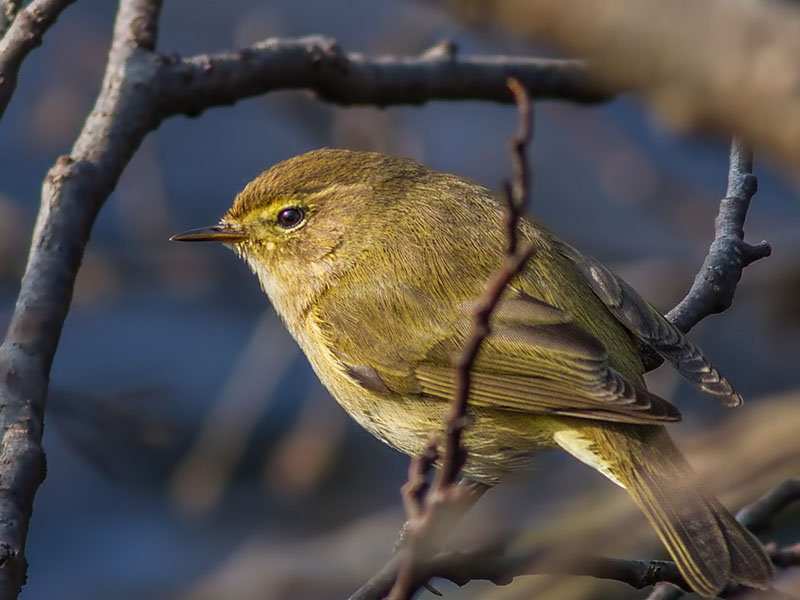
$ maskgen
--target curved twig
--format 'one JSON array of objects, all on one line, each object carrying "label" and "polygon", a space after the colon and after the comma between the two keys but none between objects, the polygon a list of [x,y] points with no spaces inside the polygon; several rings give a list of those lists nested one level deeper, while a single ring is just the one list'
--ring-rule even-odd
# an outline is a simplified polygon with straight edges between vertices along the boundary
[{"label": "curved twig", "polygon": [[[491,332],[490,319],[507,287],[522,271],[535,250],[531,245],[520,246],[518,242],[518,225],[528,203],[529,181],[526,151],[532,136],[533,117],[530,98],[520,82],[512,78],[506,82],[518,106],[520,128],[510,142],[514,175],[511,183],[506,183],[506,219],[505,226],[507,242],[503,264],[490,278],[483,293],[473,306],[473,325],[455,361],[457,387],[449,406],[441,465],[429,492],[426,485],[426,475],[437,459],[437,439],[432,440],[427,452],[418,457],[412,457],[408,482],[403,488],[403,497],[408,519],[406,524],[407,540],[404,556],[390,595],[390,600],[408,600],[425,579],[419,581],[418,572],[427,568],[428,564],[420,565],[432,550],[431,539],[438,539],[449,510],[477,498],[470,492],[470,486],[458,485],[457,481],[467,454],[462,442],[464,430],[469,425],[468,401],[471,385],[472,369],[482,345]],[[487,487],[477,483],[481,495]]]}]

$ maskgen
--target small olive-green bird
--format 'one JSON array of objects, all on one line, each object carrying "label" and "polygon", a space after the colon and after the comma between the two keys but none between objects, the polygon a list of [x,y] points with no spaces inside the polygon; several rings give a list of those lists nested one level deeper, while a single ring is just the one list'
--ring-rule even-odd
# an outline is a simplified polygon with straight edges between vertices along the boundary
[{"label": "small olive-green bird", "polygon": [[[276,164],[245,187],[218,225],[175,235],[174,241],[223,241],[251,266],[267,295],[328,390],[356,421],[384,442],[407,454],[417,455],[444,426],[446,412],[456,386],[453,362],[472,326],[472,306],[502,262],[506,236],[504,205],[489,190],[458,176],[437,172],[413,161],[373,153],[324,148]],[[645,343],[671,363],[692,384],[731,407],[742,400],[701,351],[623,281],[591,258],[584,257],[535,221],[523,219],[519,236],[536,250],[523,273],[511,282],[491,320],[491,330],[475,362],[468,407],[475,420],[464,436],[468,457],[463,476],[492,486],[514,471],[529,468],[538,451],[559,446],[627,490],[659,535],[688,583],[699,593],[712,598],[731,582],[766,589],[774,571],[760,543],[700,484],[688,463],[672,442],[663,424],[681,420],[677,408],[646,390],[638,346]]]}]

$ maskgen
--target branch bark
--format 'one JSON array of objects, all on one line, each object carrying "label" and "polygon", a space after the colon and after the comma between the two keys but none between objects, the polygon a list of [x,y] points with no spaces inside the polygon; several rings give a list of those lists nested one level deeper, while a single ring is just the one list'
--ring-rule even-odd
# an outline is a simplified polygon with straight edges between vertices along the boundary
[{"label": "branch bark", "polygon": [[7,29],[13,21],[17,13],[20,9],[21,4],[21,0],[0,0],[0,36],[4,35]]},{"label": "branch bark", "polygon": [[[443,552],[433,557],[417,571],[415,582],[417,587],[432,578],[446,579],[460,586],[476,580],[485,580],[498,585],[507,585],[516,577],[526,575],[565,575],[584,576],[621,582],[635,589],[657,586],[650,598],[678,598],[691,591],[673,561],[624,559],[595,556],[574,556],[567,559],[552,560],[557,549],[539,547],[525,551],[507,552],[508,543],[496,546],[488,546],[461,552],[457,551]],[[395,558],[389,562],[361,588],[351,595],[349,600],[379,600],[387,596],[395,581],[399,561]],[[772,550],[771,555],[776,565],[784,567],[797,566],[800,561],[799,549],[795,546],[786,549]],[[760,593],[741,586],[731,586],[723,591],[719,598],[733,598],[746,591],[753,594],[752,598],[792,598],[787,595],[772,591]]]},{"label": "branch bark", "polygon": [[64,9],[76,0],[34,0],[26,7],[20,10],[19,3],[11,2],[4,3],[3,18],[5,25],[0,27],[0,85],[0,117],[1,119],[16,87],[19,69],[26,56],[35,48],[41,44],[44,34],[56,21]]},{"label": "branch bark", "polygon": [[[537,546],[513,550],[517,545],[514,539],[491,543],[465,552],[451,551],[439,553],[417,569],[412,583],[418,587],[434,577],[447,579],[461,586],[473,580],[487,580],[498,585],[508,584],[517,576],[538,574],[586,576],[619,581],[637,589],[656,586],[648,600],[676,600],[691,590],[672,561],[623,559],[593,556],[563,556],[564,552],[558,548]],[[764,526],[794,502],[800,499],[797,477],[782,482],[759,499],[742,509],[737,517],[744,525]],[[400,562],[399,557],[394,557],[348,600],[380,600],[388,595],[396,579]],[[781,568],[800,566],[800,543],[780,549],[772,543],[765,546],[774,564]],[[721,594],[720,598],[733,598],[747,591],[754,598],[792,598],[775,591],[759,593],[741,586],[730,586]]]},{"label": "branch bark", "polygon": [[[722,312],[730,307],[744,268],[754,262],[771,254],[771,247],[765,240],[753,245],[744,242],[744,226],[751,199],[757,191],[757,179],[753,172],[753,152],[735,137],[731,143],[726,196],[721,200],[718,214],[715,220],[715,236],[702,265],[686,295],[665,317],[685,334],[702,320],[713,314]],[[640,351],[646,371],[653,370],[662,364],[664,359],[647,346],[642,344]]]},{"label": "branch bark", "polygon": [[748,529],[758,532],[768,528],[773,518],[792,504],[800,501],[800,476],[788,479],[769,491],[756,501],[741,509],[736,516],[737,520]]},{"label": "branch bark", "polygon": [[757,189],[757,178],[752,174],[753,154],[740,140],[734,139],[731,145],[728,181],[726,197],[721,201],[718,215],[715,221],[715,236],[701,269],[698,273],[686,297],[667,314],[667,318],[682,331],[686,332],[707,316],[724,311],[731,306],[736,287],[741,278],[743,269],[753,262],[770,255],[771,247],[765,240],[753,246],[744,241],[744,225],[750,202]]},{"label": "branch bark", "polygon": [[156,124],[149,95],[147,71],[140,66],[153,63],[146,46],[148,42],[147,31],[154,32],[160,2],[153,0],[126,0],[121,3],[115,26],[114,37],[101,93],[69,156],[60,157],[44,181],[41,207],[34,230],[31,250],[15,308],[6,337],[0,349],[0,419],[2,423],[0,507],[0,598],[16,599],[25,576],[24,548],[34,495],[44,477],[45,461],[41,446],[44,404],[52,361],[71,299],[74,281],[90,231],[100,207],[115,185],[119,175],[148,130]]},{"label": "branch bark", "polygon": [[427,452],[411,459],[408,483],[403,486],[403,497],[408,519],[406,524],[407,542],[398,573],[390,594],[390,600],[409,600],[419,586],[418,573],[426,569],[430,553],[436,548],[432,540],[438,540],[453,520],[447,515],[458,507],[477,499],[488,488],[480,483],[478,496],[469,493],[470,486],[457,484],[458,477],[468,455],[463,443],[463,433],[469,423],[468,402],[471,387],[472,369],[481,347],[491,331],[490,320],[506,288],[522,271],[534,252],[534,248],[528,245],[520,247],[518,241],[518,225],[528,203],[529,181],[526,157],[526,150],[532,136],[532,111],[530,98],[520,82],[512,78],[506,83],[518,107],[520,126],[510,144],[514,175],[512,183],[506,183],[506,232],[507,244],[502,265],[490,278],[483,293],[473,306],[473,325],[455,362],[457,386],[449,407],[441,466],[428,492],[425,477],[437,458],[437,439],[432,440]]},{"label": "branch bark", "polygon": [[228,104],[244,98],[280,89],[311,89],[321,100],[340,105],[376,105],[419,104],[433,100],[480,100],[510,103],[514,100],[506,85],[507,78],[517,78],[534,98],[555,98],[587,104],[602,102],[610,98],[592,82],[589,69],[583,61],[501,56],[459,56],[454,45],[441,44],[417,57],[388,57],[370,58],[358,53],[343,53],[333,39],[321,36],[310,36],[296,39],[268,39],[237,52],[201,55],[172,62],[164,83],[167,111],[195,116],[210,106]]}]

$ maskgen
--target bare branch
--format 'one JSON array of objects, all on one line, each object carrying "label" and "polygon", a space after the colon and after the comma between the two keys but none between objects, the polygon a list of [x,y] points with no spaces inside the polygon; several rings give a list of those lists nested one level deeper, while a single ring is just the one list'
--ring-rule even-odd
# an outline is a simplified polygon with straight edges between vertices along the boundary
[{"label": "bare branch", "polygon": [[[556,559],[557,549],[538,547],[529,550],[510,552],[505,549],[513,546],[513,541],[500,544],[492,544],[468,551],[443,552],[431,558],[417,572],[416,586],[436,577],[447,579],[461,586],[475,580],[486,580],[499,585],[509,584],[514,578],[524,575],[576,575],[618,581],[638,590],[659,584],[650,595],[651,599],[679,598],[690,589],[673,561],[623,559],[593,556],[578,556]],[[379,600],[388,594],[394,580],[398,561],[394,559],[388,563],[366,584],[351,596],[349,600]],[[775,565],[782,567],[797,566],[800,562],[800,545],[781,549],[770,548],[770,555]],[[746,591],[753,594],[752,598],[790,598],[790,596],[771,591],[760,593],[742,586],[731,586],[722,591],[721,598],[732,598]]]},{"label": "bare branch", "polygon": [[2,5],[3,20],[11,26],[0,24],[0,34],[4,33],[0,39],[0,117],[1,119],[16,87],[19,69],[26,56],[35,48],[40,45],[45,32],[55,23],[61,12],[76,0],[34,0],[24,9],[19,8],[20,3],[15,1],[5,1]]},{"label": "bare branch", "polygon": [[759,532],[768,528],[774,518],[791,504],[800,501],[800,476],[788,479],[769,491],[756,501],[744,507],[737,513],[736,518],[741,524],[752,531]]},{"label": "bare branch", "polygon": [[729,308],[744,268],[756,260],[769,256],[772,250],[766,240],[752,246],[744,241],[744,224],[751,199],[757,190],[757,179],[752,173],[752,153],[740,140],[734,139],[731,147],[727,194],[720,204],[719,213],[715,221],[715,236],[703,265],[686,297],[667,314],[667,318],[681,330],[686,332],[708,315],[721,312]]},{"label": "bare branch", "polygon": [[493,18],[516,31],[530,36],[538,42],[549,41],[577,56],[589,58],[607,90],[637,90],[663,116],[685,129],[713,130],[726,136],[736,134],[758,149],[779,157],[791,168],[800,158],[800,116],[796,92],[800,76],[796,67],[796,58],[800,52],[800,9],[796,2],[748,2],[675,0],[668,2],[657,0],[574,0],[486,0],[479,2],[460,0],[444,0],[451,6],[463,5],[484,23]]},{"label": "bare branch", "polygon": [[508,84],[517,103],[519,114],[519,129],[510,141],[510,150],[512,165],[512,183],[504,182],[507,204],[506,217],[507,215],[506,229],[507,245],[506,252],[507,256],[512,256],[517,253],[518,239],[518,229],[517,225],[524,212],[527,201],[529,186],[529,175],[527,167],[527,146],[531,139],[533,123],[532,109],[529,98],[518,80],[510,78]]},{"label": "bare branch", "polygon": [[[718,214],[715,220],[715,237],[688,293],[666,316],[676,327],[685,333],[709,315],[721,312],[730,307],[744,268],[753,262],[770,255],[772,247],[765,241],[752,245],[744,242],[744,226],[750,202],[757,190],[757,177],[752,173],[753,153],[737,139],[733,139],[731,145],[726,197],[721,200]],[[641,346],[640,350],[646,371],[652,370],[662,364],[664,359],[647,346]]]},{"label": "bare branch", "polygon": [[239,52],[196,56],[170,63],[164,85],[168,112],[197,115],[208,107],[231,103],[240,99],[280,89],[308,89],[327,102],[343,105],[378,105],[419,104],[433,100],[484,100],[508,103],[514,101],[506,86],[507,78],[517,78],[533,98],[555,98],[583,103],[597,103],[609,99],[609,95],[598,92],[583,61],[499,56],[460,56],[454,51],[428,51],[417,57],[400,58],[396,57],[369,58],[357,53],[343,54],[334,40],[319,35],[296,39],[267,39]]},{"label": "bare branch", "polygon": [[61,157],[50,171],[43,186],[41,207],[34,232],[31,251],[8,332],[0,350],[0,403],[4,425],[0,459],[4,484],[0,489],[0,597],[15,599],[25,578],[24,546],[34,495],[44,476],[44,458],[41,447],[42,421],[49,371],[71,298],[74,281],[93,222],[103,202],[114,186],[123,168],[147,131],[154,126],[147,89],[136,79],[137,69],[128,68],[137,62],[148,62],[135,31],[154,30],[160,1],[123,0],[118,15],[102,92],[69,157]]},{"label": "bare branch", "polygon": [[430,492],[426,494],[426,475],[436,459],[437,440],[433,440],[427,452],[421,456],[412,458],[408,482],[402,490],[408,518],[406,526],[407,542],[400,568],[390,594],[391,600],[408,600],[418,587],[426,583],[427,578],[420,578],[419,572],[428,568],[423,563],[434,549],[432,543],[452,520],[446,518],[448,507],[475,500],[466,493],[467,488],[456,483],[466,459],[467,452],[462,443],[463,433],[469,423],[468,400],[470,394],[472,368],[483,343],[491,331],[490,323],[491,317],[508,285],[521,273],[534,251],[532,246],[518,247],[518,225],[528,200],[528,174],[525,151],[532,134],[532,111],[529,97],[521,83],[511,78],[507,84],[518,106],[520,128],[510,143],[514,175],[512,184],[505,183],[507,205],[506,231],[507,245],[503,264],[487,283],[486,289],[473,308],[473,327],[455,361],[457,385],[447,418],[443,460]]}]

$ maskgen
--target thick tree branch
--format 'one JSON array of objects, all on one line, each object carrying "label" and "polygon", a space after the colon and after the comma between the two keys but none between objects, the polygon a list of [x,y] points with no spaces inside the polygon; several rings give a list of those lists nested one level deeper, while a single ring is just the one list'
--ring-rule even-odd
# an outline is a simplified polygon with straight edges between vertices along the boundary
[{"label": "thick tree branch", "polygon": [[103,202],[115,185],[120,173],[147,131],[157,123],[152,111],[145,69],[135,68],[153,61],[143,49],[137,31],[154,31],[160,2],[153,0],[123,0],[117,18],[112,46],[100,96],[69,156],[61,157],[50,171],[43,186],[41,208],[34,231],[31,251],[8,332],[0,350],[0,417],[2,421],[0,510],[0,598],[15,599],[25,578],[24,546],[34,495],[44,476],[44,458],[41,447],[42,421],[50,368],[70,302],[75,278],[93,222]]},{"label": "thick tree branch", "polygon": [[343,53],[334,40],[319,35],[296,39],[267,39],[239,52],[197,56],[181,60],[171,60],[165,80],[166,103],[170,112],[196,115],[210,106],[232,103],[240,99],[280,89],[308,89],[327,102],[343,105],[378,105],[419,104],[433,100],[484,100],[510,103],[514,100],[505,85],[509,76],[518,79],[533,98],[555,98],[583,103],[595,103],[607,100],[610,96],[599,92],[591,80],[588,68],[582,61],[500,56],[460,56],[451,45],[441,45],[417,57],[400,58],[396,57],[369,58],[357,53]]},{"label": "thick tree branch", "polygon": [[7,1],[2,6],[3,19],[8,29],[0,25],[0,34],[4,33],[0,39],[0,117],[1,119],[16,87],[18,73],[22,63],[27,55],[42,42],[43,35],[56,21],[63,10],[76,0],[34,0],[25,8],[19,10],[19,3]]}]

